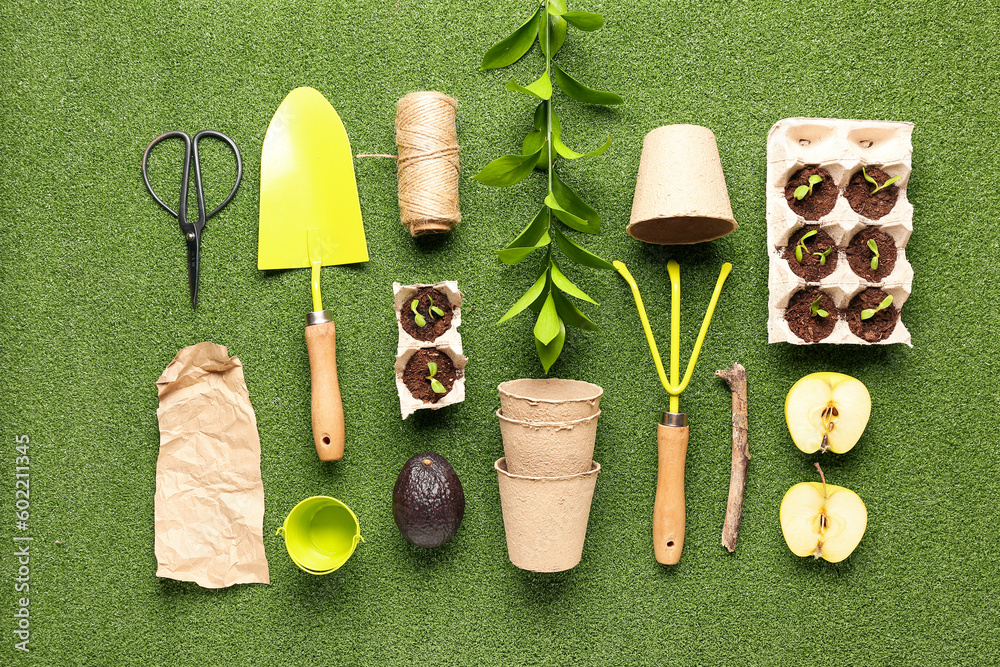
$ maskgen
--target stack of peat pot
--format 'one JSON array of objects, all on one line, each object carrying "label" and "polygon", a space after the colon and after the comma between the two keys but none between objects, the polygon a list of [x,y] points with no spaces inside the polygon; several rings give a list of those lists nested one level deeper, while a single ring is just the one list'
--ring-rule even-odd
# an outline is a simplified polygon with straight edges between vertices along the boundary
[{"label": "stack of peat pot", "polygon": [[593,458],[603,388],[587,382],[561,379],[519,379],[499,384],[501,407],[498,411],[505,456],[494,463],[498,479],[509,558],[517,568],[538,572],[557,572],[574,568],[581,560],[592,499],[600,466]]}]

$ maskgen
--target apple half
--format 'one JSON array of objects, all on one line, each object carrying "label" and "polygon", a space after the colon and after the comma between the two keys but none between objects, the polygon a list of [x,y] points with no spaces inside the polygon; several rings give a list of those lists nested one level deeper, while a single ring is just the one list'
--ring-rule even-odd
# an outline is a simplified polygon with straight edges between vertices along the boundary
[{"label": "apple half", "polygon": [[836,372],[819,372],[805,376],[793,385],[787,396],[785,404],[785,417],[793,442],[802,452],[810,453],[831,451],[838,454],[845,453],[855,446],[865,429],[871,413],[871,398],[866,386],[856,378]]},{"label": "apple half", "polygon": [[798,556],[812,556],[836,563],[846,559],[855,549],[864,535],[867,525],[867,508],[857,493],[843,487],[826,484],[824,477],[822,482],[805,482],[794,485],[786,492],[780,507],[780,523],[785,540],[791,551]]}]

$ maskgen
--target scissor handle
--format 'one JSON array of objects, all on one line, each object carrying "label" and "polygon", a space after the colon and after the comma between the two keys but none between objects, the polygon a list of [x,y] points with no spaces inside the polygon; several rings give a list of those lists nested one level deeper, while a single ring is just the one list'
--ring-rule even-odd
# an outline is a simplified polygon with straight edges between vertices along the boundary
[{"label": "scissor handle", "polygon": [[237,167],[236,179],[228,196],[208,214],[203,218],[206,220],[212,217],[228,204],[234,196],[241,182],[243,170],[241,155],[237,146],[231,138],[220,132],[212,130],[204,130],[197,133],[192,139],[196,186],[196,193],[199,199],[199,213],[201,214],[205,211],[204,196],[201,178],[200,163],[198,151],[198,143],[203,137],[208,136],[221,140],[231,148],[235,156]]},{"label": "scissor handle", "polygon": [[[182,230],[185,234],[193,232],[199,235],[206,221],[217,213],[232,200],[241,182],[243,169],[241,155],[234,141],[222,133],[212,130],[204,130],[197,133],[193,139],[183,131],[172,131],[159,135],[147,147],[142,158],[142,173],[145,185],[156,202],[178,220]],[[223,141],[233,151],[237,165],[237,175],[230,193],[217,207],[207,214],[204,198],[198,149],[198,143],[206,135]],[[156,194],[149,180],[147,167],[149,155],[154,147],[163,140],[174,137],[181,138],[185,144],[185,150],[182,173],[179,208],[176,212]],[[198,207],[198,221],[193,227],[187,220],[187,204],[190,170],[192,161],[194,165],[196,194]]]}]

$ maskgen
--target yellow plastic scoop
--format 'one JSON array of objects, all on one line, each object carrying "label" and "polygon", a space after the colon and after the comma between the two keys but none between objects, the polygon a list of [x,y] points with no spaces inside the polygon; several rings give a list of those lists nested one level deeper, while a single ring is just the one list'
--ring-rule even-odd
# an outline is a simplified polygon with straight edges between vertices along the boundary
[{"label": "yellow plastic scoop", "polygon": [[311,267],[313,310],[307,314],[306,338],[310,362],[313,434],[319,458],[324,461],[341,459],[344,452],[344,420],[336,366],[335,329],[331,312],[323,309],[320,288],[321,266],[366,262],[369,258],[357,190],[351,149],[345,129],[337,113],[322,94],[308,86],[292,90],[280,105],[269,125],[262,147],[258,252],[258,268],[262,270]]}]

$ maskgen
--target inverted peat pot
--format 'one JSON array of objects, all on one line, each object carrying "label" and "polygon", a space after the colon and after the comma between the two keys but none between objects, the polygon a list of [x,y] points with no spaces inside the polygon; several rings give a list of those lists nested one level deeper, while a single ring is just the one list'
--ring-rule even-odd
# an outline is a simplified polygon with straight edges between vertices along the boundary
[{"label": "inverted peat pot", "polygon": [[505,459],[501,458],[495,462],[500,492],[501,505],[509,558],[512,564],[521,569],[537,572],[561,572],[575,567],[581,561],[591,505],[600,465],[594,461],[587,472],[555,477],[522,476],[509,473]]},{"label": "inverted peat pot", "polygon": [[732,210],[714,133],[708,128],[693,125],[679,124],[660,127],[649,132],[644,140],[630,220],[626,231],[635,239],[656,244],[690,244],[713,240],[731,233],[737,226]]}]

